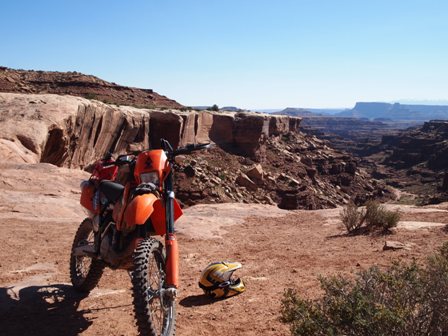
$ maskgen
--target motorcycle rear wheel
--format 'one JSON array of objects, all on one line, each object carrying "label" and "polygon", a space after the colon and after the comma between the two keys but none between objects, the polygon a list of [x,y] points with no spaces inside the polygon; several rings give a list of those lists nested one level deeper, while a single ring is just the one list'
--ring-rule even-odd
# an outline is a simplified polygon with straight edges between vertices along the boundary
[{"label": "motorcycle rear wheel", "polygon": [[93,224],[91,218],[86,218],[80,225],[76,233],[72,246],[72,250],[70,258],[70,278],[74,289],[80,292],[88,293],[89,292],[96,287],[102,275],[105,265],[101,260],[96,259],[86,256],[74,256],[73,252],[74,248],[87,244],[93,244],[94,242]]},{"label": "motorcycle rear wheel", "polygon": [[164,294],[165,278],[165,257],[164,248],[161,242],[153,238],[147,238],[139,244],[133,255],[134,265],[134,270],[132,274],[134,311],[137,325],[140,335],[162,336],[175,336],[175,321],[176,315],[175,300]]}]

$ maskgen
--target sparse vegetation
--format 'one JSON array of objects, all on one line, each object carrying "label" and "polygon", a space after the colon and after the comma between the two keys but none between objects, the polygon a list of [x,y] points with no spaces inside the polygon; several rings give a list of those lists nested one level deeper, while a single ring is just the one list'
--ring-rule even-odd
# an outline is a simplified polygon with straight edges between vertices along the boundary
[{"label": "sparse vegetation", "polygon": [[340,214],[340,216],[341,220],[347,231],[347,232],[352,233],[357,231],[361,228],[365,214],[362,210],[358,212],[358,208],[353,202],[349,202],[342,210]]},{"label": "sparse vegetation", "polygon": [[351,281],[341,276],[337,276],[320,279],[321,287],[324,292],[323,297],[314,301],[302,298],[296,290],[286,289],[282,302],[282,321],[291,325],[291,333],[296,336],[315,335],[351,335],[355,336],[372,335],[398,335],[403,336],[444,335],[448,334],[448,243],[445,243],[436,255],[428,259],[425,267],[419,266],[415,261],[410,264],[402,264],[396,263],[388,269],[383,271],[374,267],[359,273],[355,280]]},{"label": "sparse vegetation", "polygon": [[380,230],[384,232],[387,232],[398,224],[400,217],[399,212],[395,211],[390,211],[386,210],[384,206],[375,201],[369,201],[366,205],[366,211],[365,216],[366,226],[372,230]]},{"label": "sparse vegetation", "polygon": [[98,100],[97,95],[93,93],[87,93],[83,96],[87,99],[92,100]]},{"label": "sparse vegetation", "polygon": [[371,232],[375,231],[383,233],[389,233],[392,228],[397,226],[400,219],[400,213],[397,211],[389,211],[382,205],[376,201],[368,201],[366,204],[365,209],[359,209],[352,201],[344,207],[340,214],[340,218],[348,233],[353,234],[364,232]]},{"label": "sparse vegetation", "polygon": [[206,110],[208,110],[218,112],[219,110],[219,106],[215,104],[213,105]]}]

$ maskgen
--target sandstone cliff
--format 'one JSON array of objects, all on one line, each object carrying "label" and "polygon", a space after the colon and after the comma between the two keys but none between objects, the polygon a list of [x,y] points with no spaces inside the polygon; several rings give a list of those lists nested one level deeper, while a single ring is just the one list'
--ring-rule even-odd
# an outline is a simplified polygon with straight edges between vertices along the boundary
[{"label": "sandstone cliff", "polygon": [[50,95],[0,93],[0,155],[10,163],[49,163],[62,167],[85,169],[107,152],[120,153],[148,148],[158,148],[162,137],[168,139],[175,147],[193,143],[213,142],[218,146],[207,152],[202,152],[184,159],[184,163],[180,165],[176,179],[177,195],[184,204],[189,205],[197,203],[248,202],[275,204],[287,209],[305,208],[312,209],[331,207],[346,203],[350,198],[362,204],[366,199],[384,196],[384,186],[370,179],[369,175],[358,169],[356,160],[349,155],[332,149],[326,142],[313,136],[303,134],[299,129],[301,118],[250,113],[231,113],[150,109],[139,109],[132,107],[110,105],[78,97]]},{"label": "sandstone cliff", "polygon": [[213,142],[229,152],[247,156],[255,160],[263,159],[266,139],[271,136],[299,130],[300,118],[276,117],[261,114],[196,112],[184,112],[177,110],[140,109],[124,106],[119,107],[77,97],[68,96],[0,93],[0,151],[4,157],[13,162],[26,162],[30,163],[45,162],[70,168],[85,167],[109,151],[117,153],[148,148],[158,148],[161,136],[168,139],[175,147],[193,143]]}]

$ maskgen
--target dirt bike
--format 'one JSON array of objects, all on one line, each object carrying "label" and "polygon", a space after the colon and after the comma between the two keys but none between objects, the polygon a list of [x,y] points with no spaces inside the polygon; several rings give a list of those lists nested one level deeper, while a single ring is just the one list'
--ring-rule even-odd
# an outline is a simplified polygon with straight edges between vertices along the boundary
[{"label": "dirt bike", "polygon": [[[174,197],[173,184],[173,170],[176,155],[189,153],[193,151],[208,148],[210,144],[190,145],[174,150],[168,141],[161,139],[161,149],[147,150],[120,155],[114,160],[109,155],[97,163],[89,180],[82,183],[80,204],[89,211],[89,216],[81,223],[76,233],[72,247],[70,261],[70,276],[74,289],[83,292],[90,292],[98,283],[105,267],[128,270],[132,280],[133,302],[137,326],[141,335],[175,335],[175,301],[178,285],[178,246],[174,230],[174,223],[183,213]],[[164,244],[160,241],[164,235]]]}]

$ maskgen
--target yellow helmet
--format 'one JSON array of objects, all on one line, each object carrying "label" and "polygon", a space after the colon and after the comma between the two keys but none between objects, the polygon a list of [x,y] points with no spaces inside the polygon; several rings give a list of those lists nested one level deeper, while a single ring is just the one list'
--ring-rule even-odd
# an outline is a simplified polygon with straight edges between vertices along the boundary
[{"label": "yellow helmet", "polygon": [[211,296],[214,298],[227,298],[241,293],[245,291],[245,286],[243,282],[240,278],[235,279],[231,279],[233,272],[243,266],[237,262],[226,262],[215,262],[208,265],[204,270],[201,275],[199,283],[199,287],[203,289],[206,294]]}]

